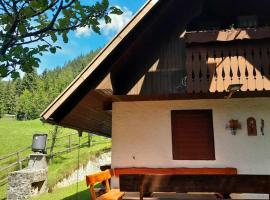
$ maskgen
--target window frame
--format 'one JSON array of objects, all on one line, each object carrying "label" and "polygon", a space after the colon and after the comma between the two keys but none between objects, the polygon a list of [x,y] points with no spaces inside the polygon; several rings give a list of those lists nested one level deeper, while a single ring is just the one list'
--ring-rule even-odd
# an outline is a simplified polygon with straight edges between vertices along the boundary
[{"label": "window frame", "polygon": [[[195,109],[197,110],[171,110],[171,126],[172,146],[172,154],[173,160],[204,160],[209,161],[216,160],[215,151],[215,141],[214,137],[213,118],[213,113],[211,109],[207,109],[201,110]],[[176,134],[174,128],[175,130],[175,128],[174,124],[176,119],[176,115],[180,113],[181,114],[183,115],[188,114],[201,114],[203,111],[205,116],[206,115],[207,115],[209,122],[209,131],[208,135],[209,135],[208,139],[209,143],[209,147],[208,152],[209,150],[209,155],[201,158],[193,158],[195,157],[186,158],[189,156],[185,155],[179,155],[179,149],[177,152],[177,148],[179,148],[179,144],[175,144],[176,140],[175,141]]]}]

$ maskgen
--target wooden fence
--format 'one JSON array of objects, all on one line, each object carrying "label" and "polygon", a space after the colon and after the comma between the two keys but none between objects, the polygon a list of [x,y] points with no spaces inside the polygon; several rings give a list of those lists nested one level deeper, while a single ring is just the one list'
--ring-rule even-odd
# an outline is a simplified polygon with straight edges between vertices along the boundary
[{"label": "wooden fence", "polygon": [[[1,163],[5,163],[6,160],[7,165],[3,167],[1,165],[0,170],[0,175],[4,176],[5,174],[6,176],[2,179],[0,181],[0,186],[5,183],[6,183],[7,179],[7,175],[8,173],[10,170],[8,169],[20,169],[20,171],[23,167],[23,162],[27,161],[28,160],[28,156],[22,156],[23,153],[31,149],[31,146],[29,146],[13,153],[6,155],[0,157],[0,161]],[[8,160],[13,160],[10,162],[8,162]],[[3,173],[6,171],[7,173]]]},{"label": "wooden fence", "polygon": [[[68,153],[74,150],[82,147],[89,146],[110,141],[110,140],[106,139],[97,141],[92,141],[92,137],[89,133],[88,135],[80,138],[80,145],[78,142],[78,138],[75,142],[73,138],[75,136],[79,137],[77,133],[73,134],[71,134],[55,138],[56,142],[54,146],[54,151],[52,152],[48,152],[47,157],[48,160],[51,161],[56,157],[65,153]],[[7,180],[8,173],[18,169],[20,170],[24,168],[26,166],[29,159],[29,155],[31,152],[31,145],[20,150],[0,157],[0,186],[6,184]],[[47,146],[45,150],[51,150],[51,146]],[[50,145],[51,138],[49,138],[47,144]],[[6,166],[1,166],[4,165]]]}]

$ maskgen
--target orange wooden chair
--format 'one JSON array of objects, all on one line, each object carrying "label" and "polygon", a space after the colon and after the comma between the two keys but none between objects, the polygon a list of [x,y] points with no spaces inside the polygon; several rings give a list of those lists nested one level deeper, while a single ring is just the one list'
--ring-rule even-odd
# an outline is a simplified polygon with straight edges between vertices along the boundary
[{"label": "orange wooden chair", "polygon": [[[122,192],[118,189],[110,189],[109,180],[111,177],[111,175],[110,170],[106,170],[92,175],[86,176],[86,180],[87,186],[90,186],[90,191],[92,199],[93,200],[121,200],[124,195],[124,192]],[[105,188],[106,186],[105,193],[98,197],[96,197],[96,193],[95,192],[94,187],[96,183],[105,183]]]}]

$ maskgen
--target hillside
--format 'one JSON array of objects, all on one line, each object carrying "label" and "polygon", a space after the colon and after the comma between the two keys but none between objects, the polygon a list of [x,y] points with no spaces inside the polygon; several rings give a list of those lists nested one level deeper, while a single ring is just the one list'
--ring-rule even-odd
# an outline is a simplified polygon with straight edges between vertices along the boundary
[{"label": "hillside", "polygon": [[[53,126],[51,125],[42,123],[39,119],[34,120],[22,121],[18,121],[14,119],[7,118],[4,118],[0,119],[0,156],[10,153],[31,145],[32,137],[34,133],[49,133],[53,130]],[[63,134],[74,133],[74,130],[61,128],[61,135]]]},{"label": "hillside", "polygon": [[14,115],[17,119],[22,120],[27,120],[34,119],[38,118],[41,112],[61,93],[80,72],[94,57],[98,52],[100,50],[97,50],[81,56],[69,62],[62,67],[58,67],[52,70],[45,70],[42,74],[38,74],[34,71],[24,76],[25,77],[14,80],[6,81],[0,81],[0,117],[6,115]]}]

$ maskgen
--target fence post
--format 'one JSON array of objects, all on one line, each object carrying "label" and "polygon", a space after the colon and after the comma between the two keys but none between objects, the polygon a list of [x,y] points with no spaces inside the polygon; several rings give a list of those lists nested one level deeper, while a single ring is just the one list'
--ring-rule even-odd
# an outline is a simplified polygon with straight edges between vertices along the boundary
[{"label": "fence post", "polygon": [[71,135],[68,136],[69,141],[68,148],[69,148],[68,151],[71,152]]},{"label": "fence post", "polygon": [[91,147],[92,145],[92,134],[90,133],[88,133],[88,147]]},{"label": "fence post", "polygon": [[50,158],[49,163],[51,164],[53,160],[54,154],[53,152],[55,145],[57,137],[58,134],[60,133],[59,126],[56,125],[54,128],[55,129],[51,132],[52,134],[52,141],[50,149]]},{"label": "fence post", "polygon": [[22,170],[22,163],[20,159],[19,152],[15,153],[17,154],[17,162],[19,166],[19,169]]}]

